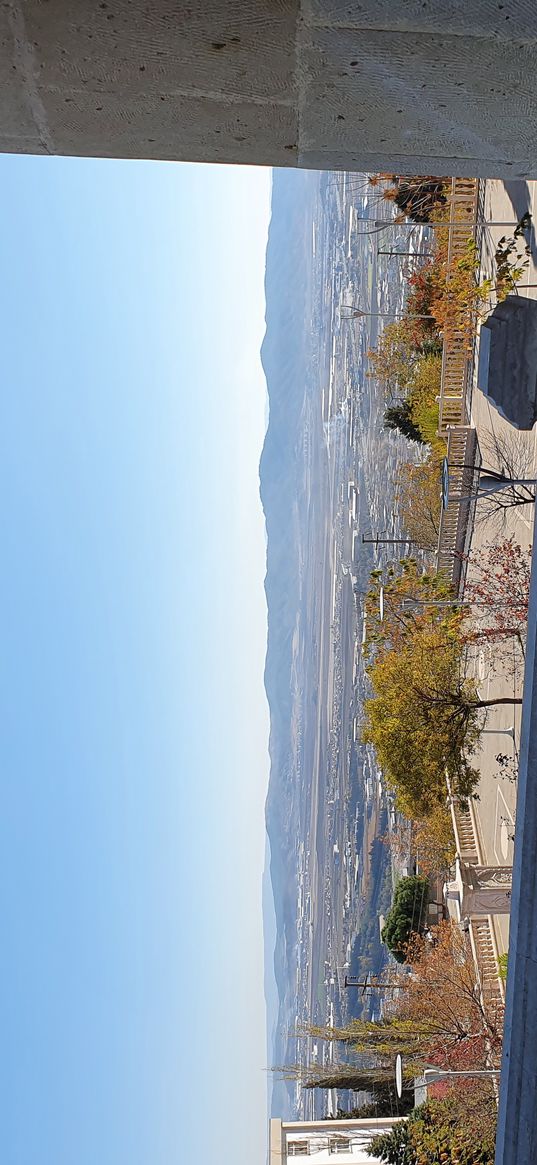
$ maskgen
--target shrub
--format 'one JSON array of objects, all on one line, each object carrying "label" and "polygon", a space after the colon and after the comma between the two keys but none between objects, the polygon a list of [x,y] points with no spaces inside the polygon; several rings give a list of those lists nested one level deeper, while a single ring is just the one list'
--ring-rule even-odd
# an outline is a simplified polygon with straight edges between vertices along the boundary
[{"label": "shrub", "polygon": [[495,1148],[496,1108],[491,1087],[467,1081],[463,1089],[451,1089],[442,1100],[432,1099],[412,1112],[406,1121],[394,1126],[390,1132],[373,1139],[367,1150],[369,1155],[377,1157],[386,1165],[438,1165],[439,1161],[447,1165],[493,1165]]},{"label": "shrub", "polygon": [[428,895],[428,880],[415,875],[401,879],[396,886],[393,903],[385,921],[381,936],[382,940],[399,963],[405,962],[410,937],[413,932],[419,932],[426,914]]}]

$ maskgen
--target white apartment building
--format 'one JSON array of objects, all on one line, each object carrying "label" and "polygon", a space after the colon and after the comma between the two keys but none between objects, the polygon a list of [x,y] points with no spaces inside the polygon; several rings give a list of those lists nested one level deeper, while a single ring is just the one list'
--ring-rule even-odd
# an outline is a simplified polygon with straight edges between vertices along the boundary
[{"label": "white apartment building", "polygon": [[269,1138],[269,1165],[292,1165],[295,1157],[314,1157],[313,1165],[378,1165],[378,1159],[367,1155],[366,1148],[375,1136],[389,1131],[400,1118],[374,1118],[325,1121],[296,1121],[288,1122],[277,1119],[270,1119]]}]

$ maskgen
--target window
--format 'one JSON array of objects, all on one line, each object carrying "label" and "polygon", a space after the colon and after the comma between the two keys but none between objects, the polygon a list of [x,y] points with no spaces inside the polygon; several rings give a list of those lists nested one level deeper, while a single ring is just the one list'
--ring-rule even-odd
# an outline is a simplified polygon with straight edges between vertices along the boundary
[{"label": "window", "polygon": [[299,1140],[297,1141],[289,1141],[287,1147],[287,1156],[304,1156],[309,1155],[309,1142],[306,1140]]},{"label": "window", "polygon": [[351,1142],[349,1137],[338,1136],[337,1138],[330,1138],[329,1143],[329,1150],[330,1154],[334,1154],[347,1153],[351,1152]]}]

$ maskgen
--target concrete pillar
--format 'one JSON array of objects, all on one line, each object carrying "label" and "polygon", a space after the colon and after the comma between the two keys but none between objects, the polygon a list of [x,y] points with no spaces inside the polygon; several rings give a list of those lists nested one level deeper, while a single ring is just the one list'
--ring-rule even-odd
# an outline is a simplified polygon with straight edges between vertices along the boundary
[{"label": "concrete pillar", "polygon": [[512,887],[512,868],[508,866],[481,866],[463,862],[457,858],[455,880],[447,884],[445,888],[446,903],[455,902],[459,919],[487,916],[497,914],[509,914],[511,909]]},{"label": "concrete pillar", "polygon": [[284,166],[517,177],[537,174],[537,88],[535,84],[537,5],[531,0],[403,0],[176,0],[7,0],[0,8],[0,64],[1,68],[0,149],[4,151],[256,163]]}]

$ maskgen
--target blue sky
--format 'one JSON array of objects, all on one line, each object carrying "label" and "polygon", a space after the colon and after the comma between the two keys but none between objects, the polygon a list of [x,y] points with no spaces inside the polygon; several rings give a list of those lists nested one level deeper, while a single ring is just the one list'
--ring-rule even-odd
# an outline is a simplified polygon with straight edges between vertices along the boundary
[{"label": "blue sky", "polygon": [[270,196],[270,170],[2,156],[0,162],[2,196],[2,380],[0,429],[1,605],[0,1001],[2,1041],[0,1158],[8,1165],[160,1165],[219,1159],[243,1165],[264,1161],[266,1077],[261,901],[269,717],[262,682],[266,637],[264,528],[258,494],[258,461],[265,428],[265,387],[258,354],[264,326],[263,271]]}]

